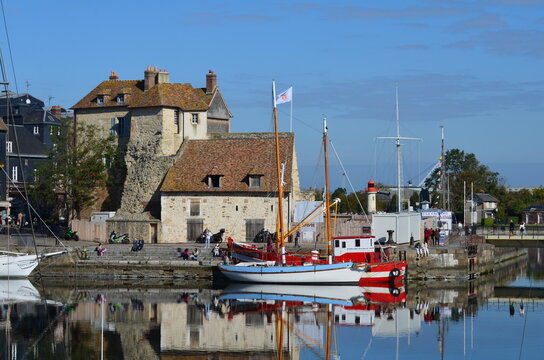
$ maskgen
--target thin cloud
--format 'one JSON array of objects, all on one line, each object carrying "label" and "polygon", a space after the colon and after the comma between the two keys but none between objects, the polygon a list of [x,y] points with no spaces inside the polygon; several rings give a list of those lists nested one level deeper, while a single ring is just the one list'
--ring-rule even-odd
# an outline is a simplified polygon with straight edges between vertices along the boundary
[{"label": "thin cloud", "polygon": [[394,48],[401,50],[429,50],[430,48],[429,46],[421,44],[405,44],[407,45],[403,45],[395,47]]},{"label": "thin cloud", "polygon": [[451,29],[456,32],[460,32],[485,29],[500,28],[506,27],[508,24],[504,21],[496,14],[483,14],[483,15],[473,18],[457,22],[452,25]]},{"label": "thin cloud", "polygon": [[214,13],[194,13],[187,15],[187,19],[191,22],[192,25],[209,26],[222,26],[228,23],[237,23],[254,24],[274,22],[278,19],[274,16],[251,14],[229,15]]},{"label": "thin cloud", "polygon": [[458,7],[436,6],[412,6],[401,9],[391,9],[369,8],[357,6],[346,6],[342,7],[329,7],[327,8],[323,7],[318,10],[333,18],[350,19],[402,19],[425,18],[439,18],[455,16],[466,14],[468,10]]},{"label": "thin cloud", "polygon": [[477,47],[478,43],[475,41],[465,40],[467,41],[458,41],[444,45],[446,46],[443,47],[448,48],[467,49],[471,49]]}]

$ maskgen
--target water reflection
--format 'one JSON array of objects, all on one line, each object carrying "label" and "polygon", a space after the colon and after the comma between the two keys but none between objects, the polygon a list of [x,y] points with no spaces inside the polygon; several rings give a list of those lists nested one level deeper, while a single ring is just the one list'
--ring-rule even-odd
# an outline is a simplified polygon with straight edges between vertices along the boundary
[{"label": "water reflection", "polygon": [[498,270],[496,275],[465,283],[417,283],[362,287],[346,286],[338,287],[249,285],[233,284],[223,289],[200,289],[168,284],[91,284],[44,281],[44,289],[25,280],[0,282],[1,319],[0,326],[0,358],[8,359],[252,359],[393,358],[403,359],[422,358],[492,358],[496,359],[534,358],[544,350],[540,335],[544,332],[544,287],[527,287],[536,280],[527,276],[543,271],[538,255],[529,255],[529,262],[514,262]]}]

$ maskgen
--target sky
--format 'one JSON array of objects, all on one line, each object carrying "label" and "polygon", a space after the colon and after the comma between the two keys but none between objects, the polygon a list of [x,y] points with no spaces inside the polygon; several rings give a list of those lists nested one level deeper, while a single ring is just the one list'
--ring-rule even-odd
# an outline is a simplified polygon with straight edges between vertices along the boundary
[{"label": "sky", "polygon": [[[232,113],[231,129],[234,133],[272,131],[271,82],[276,81],[278,92],[293,86],[292,121],[303,188],[323,186],[320,164],[322,118],[326,117],[331,141],[337,154],[331,152],[331,184],[350,189],[348,179],[358,191],[370,180],[395,185],[395,151],[393,141],[376,139],[396,135],[395,89],[398,88],[400,129],[401,136],[422,139],[403,141],[403,182],[419,183],[440,156],[441,126],[445,127],[445,149],[457,148],[476,155],[478,160],[503,177],[505,185],[534,187],[544,185],[544,158],[541,144],[544,130],[544,0],[293,1],[91,1],[26,1],[2,0],[11,50],[10,55],[5,28],[0,36],[0,46],[7,65],[11,91],[28,92],[51,105],[71,106],[116,70],[121,79],[143,79],[143,72],[149,65],[168,70],[172,82],[190,83],[196,87],[205,87],[205,75],[210,69],[216,72],[220,89]],[[291,103],[278,105],[280,131],[290,131]]]}]

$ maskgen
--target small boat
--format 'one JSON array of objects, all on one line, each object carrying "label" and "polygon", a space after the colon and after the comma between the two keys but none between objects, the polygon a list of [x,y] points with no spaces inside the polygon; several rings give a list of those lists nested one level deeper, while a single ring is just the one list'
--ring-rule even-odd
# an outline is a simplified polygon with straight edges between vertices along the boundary
[{"label": "small boat", "polygon": [[38,266],[40,260],[49,257],[67,253],[67,250],[41,254],[36,255],[24,253],[5,251],[0,251],[0,278],[13,277],[28,277],[33,270]]}]

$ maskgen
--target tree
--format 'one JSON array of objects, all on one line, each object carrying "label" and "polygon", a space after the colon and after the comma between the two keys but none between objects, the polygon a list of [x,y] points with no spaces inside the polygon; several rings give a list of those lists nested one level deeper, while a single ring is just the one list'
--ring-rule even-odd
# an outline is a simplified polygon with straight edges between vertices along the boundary
[{"label": "tree", "polygon": [[[469,190],[472,183],[474,186],[474,192],[482,192],[497,196],[500,192],[504,191],[503,180],[500,178],[499,173],[490,171],[486,165],[480,164],[475,155],[458,149],[451,149],[446,152],[445,157],[445,178],[447,183],[443,185],[447,187],[449,181],[450,206],[452,211],[459,214],[463,213],[464,206],[463,191],[463,182],[467,184]],[[437,168],[425,182],[425,186],[432,191],[431,200],[431,206],[441,206],[440,195],[438,192],[441,168]]]},{"label": "tree", "polygon": [[77,145],[74,132],[70,119],[64,121],[59,135],[54,135],[54,145],[50,152],[47,160],[37,170],[37,176],[39,180],[31,193],[31,198],[46,218],[51,221],[56,221],[55,217],[62,213],[69,214],[71,218],[79,219],[82,210],[96,201],[96,191],[106,186],[111,172],[115,167],[118,156],[113,136],[103,137],[99,135],[97,127],[91,126],[79,125],[77,129]]}]

